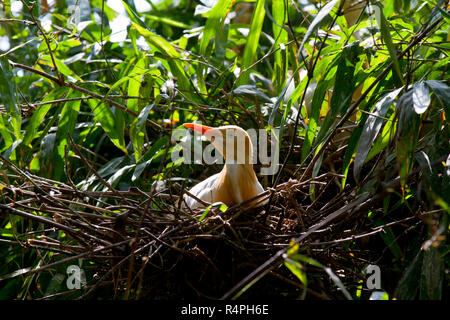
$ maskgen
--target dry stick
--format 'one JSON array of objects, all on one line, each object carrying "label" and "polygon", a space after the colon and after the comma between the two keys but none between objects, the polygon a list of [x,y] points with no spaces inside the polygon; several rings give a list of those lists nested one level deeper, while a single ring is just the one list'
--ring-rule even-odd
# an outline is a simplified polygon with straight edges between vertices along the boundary
[{"label": "dry stick", "polygon": [[[316,153],[299,180],[302,181],[304,177],[308,176],[311,172],[316,162],[325,150],[332,139],[340,127],[344,124],[370,92],[381,79],[383,79],[392,68],[394,63],[392,61],[386,68],[375,80],[348,110],[346,113],[336,125],[334,130],[331,131],[330,135],[326,138],[318,152]],[[429,32],[441,22],[442,18],[440,18],[427,28],[420,34],[413,38],[408,47],[397,56],[397,60],[401,58],[412,49],[412,47],[422,40],[427,34]]]},{"label": "dry stick", "polygon": [[356,235],[348,236],[350,237],[335,240],[322,242],[314,242],[307,245],[312,246],[316,246],[332,244],[337,244],[362,238],[366,237],[371,236],[380,232],[384,231],[385,228],[398,224],[403,223],[410,220],[417,219],[417,217],[416,216],[412,216],[398,221],[394,221],[377,227],[366,233]]},{"label": "dry stick", "polygon": [[[361,197],[334,212],[318,223],[314,225],[306,232],[294,240],[296,244],[302,241],[307,237],[320,228],[328,224],[345,213],[357,211],[361,210],[382,199],[388,194],[397,186],[400,184],[400,178],[398,177],[385,186],[384,190],[377,195],[369,199],[369,193]],[[279,261],[285,254],[289,248],[289,246],[282,249],[252,272],[221,297],[221,299],[228,299],[234,296],[242,290],[248,288],[272,270]],[[420,169],[410,174],[412,175],[420,171]]]},{"label": "dry stick", "polygon": [[[120,266],[124,263],[134,255],[145,249],[149,246],[153,244],[153,242],[150,242],[137,249],[132,251],[132,253],[125,257],[121,260],[115,265],[105,274],[104,274],[90,290],[81,296],[76,299],[80,300],[86,297],[94,291],[100,284],[102,279],[104,279],[113,272]],[[174,231],[178,229],[179,228],[175,228],[165,233],[167,234],[161,234],[159,238],[166,236]],[[129,239],[125,241],[129,242]]]},{"label": "dry stick", "polygon": [[[0,209],[4,209],[7,212],[11,214],[20,216],[28,219],[37,221],[54,227],[65,231],[73,236],[80,241],[80,234],[91,239],[104,245],[110,245],[111,243],[105,240],[100,239],[87,233],[82,233],[81,231],[77,231],[67,226],[46,218],[41,216],[36,215],[20,210],[4,204],[0,204]],[[0,213],[2,213],[2,210],[0,210]]]},{"label": "dry stick", "polygon": [[101,177],[98,173],[90,164],[82,154],[79,149],[78,147],[73,140],[70,134],[69,133],[69,137],[70,143],[75,152],[80,158],[84,164],[88,167],[89,171],[93,173],[100,181],[100,182],[113,192],[113,193],[121,198],[125,203],[130,204],[127,198],[126,198],[121,194],[116,191],[110,184]]},{"label": "dry stick", "polygon": [[20,19],[7,18],[5,19],[0,19],[0,23],[3,22],[18,22],[30,25],[35,25],[36,23],[32,21]]},{"label": "dry stick", "polygon": [[[66,208],[75,215],[79,217],[82,221],[90,225],[90,222],[81,215],[75,211],[69,206],[65,205],[62,200],[56,197],[52,196],[43,189],[43,186],[39,186],[32,178],[36,178],[35,176],[24,172],[7,159],[0,155],[0,160],[9,168],[32,183],[36,188],[42,191],[49,199],[45,199],[48,201],[51,199],[56,203]],[[50,183],[49,188],[57,188],[53,185],[58,184],[64,185],[63,183],[50,180],[45,178],[37,177],[37,179]],[[37,197],[37,194],[30,191],[20,190],[23,194],[28,193],[32,197]]]},{"label": "dry stick", "polygon": [[97,249],[92,250],[88,250],[84,252],[74,256],[65,258],[50,264],[31,270],[21,274],[21,276],[26,276],[28,275],[37,273],[47,269],[49,269],[62,264],[88,256],[98,252],[114,248],[129,242],[129,240],[126,240],[106,246],[97,248]]},{"label": "dry stick", "polygon": [[[134,117],[138,117],[138,114],[129,109],[125,106],[113,100],[111,100],[91,91],[78,86],[70,82],[64,81],[61,85],[83,93],[93,97],[94,98],[102,100],[107,103],[113,106],[117,107],[123,111],[134,116]],[[32,72],[48,79],[54,82],[59,84],[59,79],[47,73],[28,66],[22,64],[9,61],[11,66]],[[164,129],[158,124],[154,122],[147,118],[147,122],[160,130]]]},{"label": "dry stick", "polygon": [[[344,206],[328,216],[318,223],[314,225],[306,232],[301,234],[294,242],[299,243],[300,242],[320,228],[328,224],[335,219],[349,211],[359,211],[378,201],[382,200],[387,195],[394,191],[394,188],[400,186],[400,177],[398,177],[385,185],[383,190],[377,195],[370,199],[368,199],[369,195],[363,196],[349,204]],[[249,287],[264,276],[271,271],[288,250],[289,246],[279,251],[273,256],[247,276],[221,297],[221,299],[227,299],[236,295],[240,291]],[[408,175],[410,177],[421,172],[421,167]],[[445,158],[437,159],[436,163]]]},{"label": "dry stick", "polygon": [[[135,236],[133,240],[130,244],[132,251],[129,265],[128,272],[126,287],[126,290],[124,298],[126,300],[128,300],[129,294],[131,289],[132,277],[132,272],[134,271],[135,251],[137,243],[138,243],[140,230],[143,229],[142,226],[144,218],[150,206],[153,202],[153,198],[149,198],[144,201],[144,204],[146,201],[145,209],[142,211],[138,226],[135,232]],[[143,202],[141,205],[142,206]]]}]

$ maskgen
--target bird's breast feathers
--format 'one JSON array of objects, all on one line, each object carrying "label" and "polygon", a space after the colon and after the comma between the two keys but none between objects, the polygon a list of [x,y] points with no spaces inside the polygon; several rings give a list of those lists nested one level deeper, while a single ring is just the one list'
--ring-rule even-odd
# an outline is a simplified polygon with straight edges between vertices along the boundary
[{"label": "bird's breast feathers", "polygon": [[[257,179],[252,168],[251,171],[241,166],[226,166],[221,172],[214,175],[195,185],[189,192],[200,200],[210,203],[220,202],[224,203],[229,207],[252,198],[265,190],[263,188]],[[185,195],[184,198],[186,203],[191,209],[196,208],[203,207],[205,206],[189,195]]]}]

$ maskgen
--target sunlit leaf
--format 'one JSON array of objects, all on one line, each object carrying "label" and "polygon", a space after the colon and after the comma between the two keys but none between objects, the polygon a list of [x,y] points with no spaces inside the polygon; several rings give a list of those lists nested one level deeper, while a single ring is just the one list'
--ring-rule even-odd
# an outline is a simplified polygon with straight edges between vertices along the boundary
[{"label": "sunlit leaf", "polygon": [[417,82],[412,86],[413,94],[412,99],[413,97],[413,106],[416,113],[420,114],[424,113],[427,109],[429,105],[431,100],[429,95],[429,91],[427,87],[425,86],[424,82]]},{"label": "sunlit leaf", "polygon": [[110,106],[105,103],[100,103],[95,99],[89,99],[88,103],[95,116],[95,118],[101,125],[105,132],[108,136],[113,144],[124,152],[127,152],[125,145],[124,134],[123,130],[124,129],[120,130],[117,128],[124,127],[118,123],[121,121],[123,122],[123,119],[116,118],[115,113],[111,110]]},{"label": "sunlit leaf", "polygon": [[249,76],[250,74],[250,70],[246,70],[253,64],[256,58],[256,53],[263,24],[265,16],[265,0],[257,0],[256,6],[253,15],[250,27],[249,35],[247,41],[245,48],[244,54],[242,60],[242,69],[245,70],[241,74],[238,80],[237,85],[244,85],[248,83]]},{"label": "sunlit leaf", "polygon": [[373,7],[375,11],[375,16],[378,24],[380,28],[382,37],[385,43],[390,55],[396,73],[402,83],[404,82],[397,56],[397,53],[393,43],[388,22],[385,17],[381,8],[380,9],[381,4],[379,2]]},{"label": "sunlit leaf", "polygon": [[[22,143],[25,145],[29,145],[32,140],[36,137],[37,130],[42,123],[46,115],[53,105],[51,102],[47,104],[42,104],[34,111],[26,129],[26,131]],[[52,101],[57,99],[64,95],[68,90],[67,88],[63,87],[56,87],[42,100],[43,102]]]},{"label": "sunlit leaf", "polygon": [[16,96],[16,85],[14,79],[8,60],[4,55],[0,59],[0,102],[4,103],[4,104],[9,116],[14,134],[17,139],[21,139],[22,135],[20,130],[21,128],[21,122],[22,120]]},{"label": "sunlit leaf", "polygon": [[356,180],[358,179],[362,166],[364,163],[374,141],[384,121],[384,117],[395,99],[402,89],[402,87],[385,95],[375,106],[365,123],[359,142],[354,161],[354,167],[353,172]]}]

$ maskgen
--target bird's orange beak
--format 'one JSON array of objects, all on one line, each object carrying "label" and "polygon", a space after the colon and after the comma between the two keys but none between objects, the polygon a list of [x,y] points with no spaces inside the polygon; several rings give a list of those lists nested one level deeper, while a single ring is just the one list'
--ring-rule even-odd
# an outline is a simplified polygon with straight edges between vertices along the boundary
[{"label": "bird's orange beak", "polygon": [[203,134],[207,131],[214,128],[207,126],[203,125],[194,123],[186,123],[182,125],[188,128],[201,133],[202,134]]}]

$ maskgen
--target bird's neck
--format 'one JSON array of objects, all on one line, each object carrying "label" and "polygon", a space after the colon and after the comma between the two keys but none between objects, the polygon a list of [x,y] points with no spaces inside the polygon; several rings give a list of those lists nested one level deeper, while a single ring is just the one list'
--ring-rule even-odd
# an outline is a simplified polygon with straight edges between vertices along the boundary
[{"label": "bird's neck", "polygon": [[256,179],[256,176],[253,169],[253,164],[249,163],[242,164],[225,162],[224,170],[229,174],[232,175],[247,175],[255,176]]},{"label": "bird's neck", "polygon": [[223,182],[222,186],[230,192],[233,199],[236,203],[244,201],[253,197],[258,194],[257,186],[259,183],[253,168],[253,164],[246,164],[226,163],[221,173],[221,182]]}]

